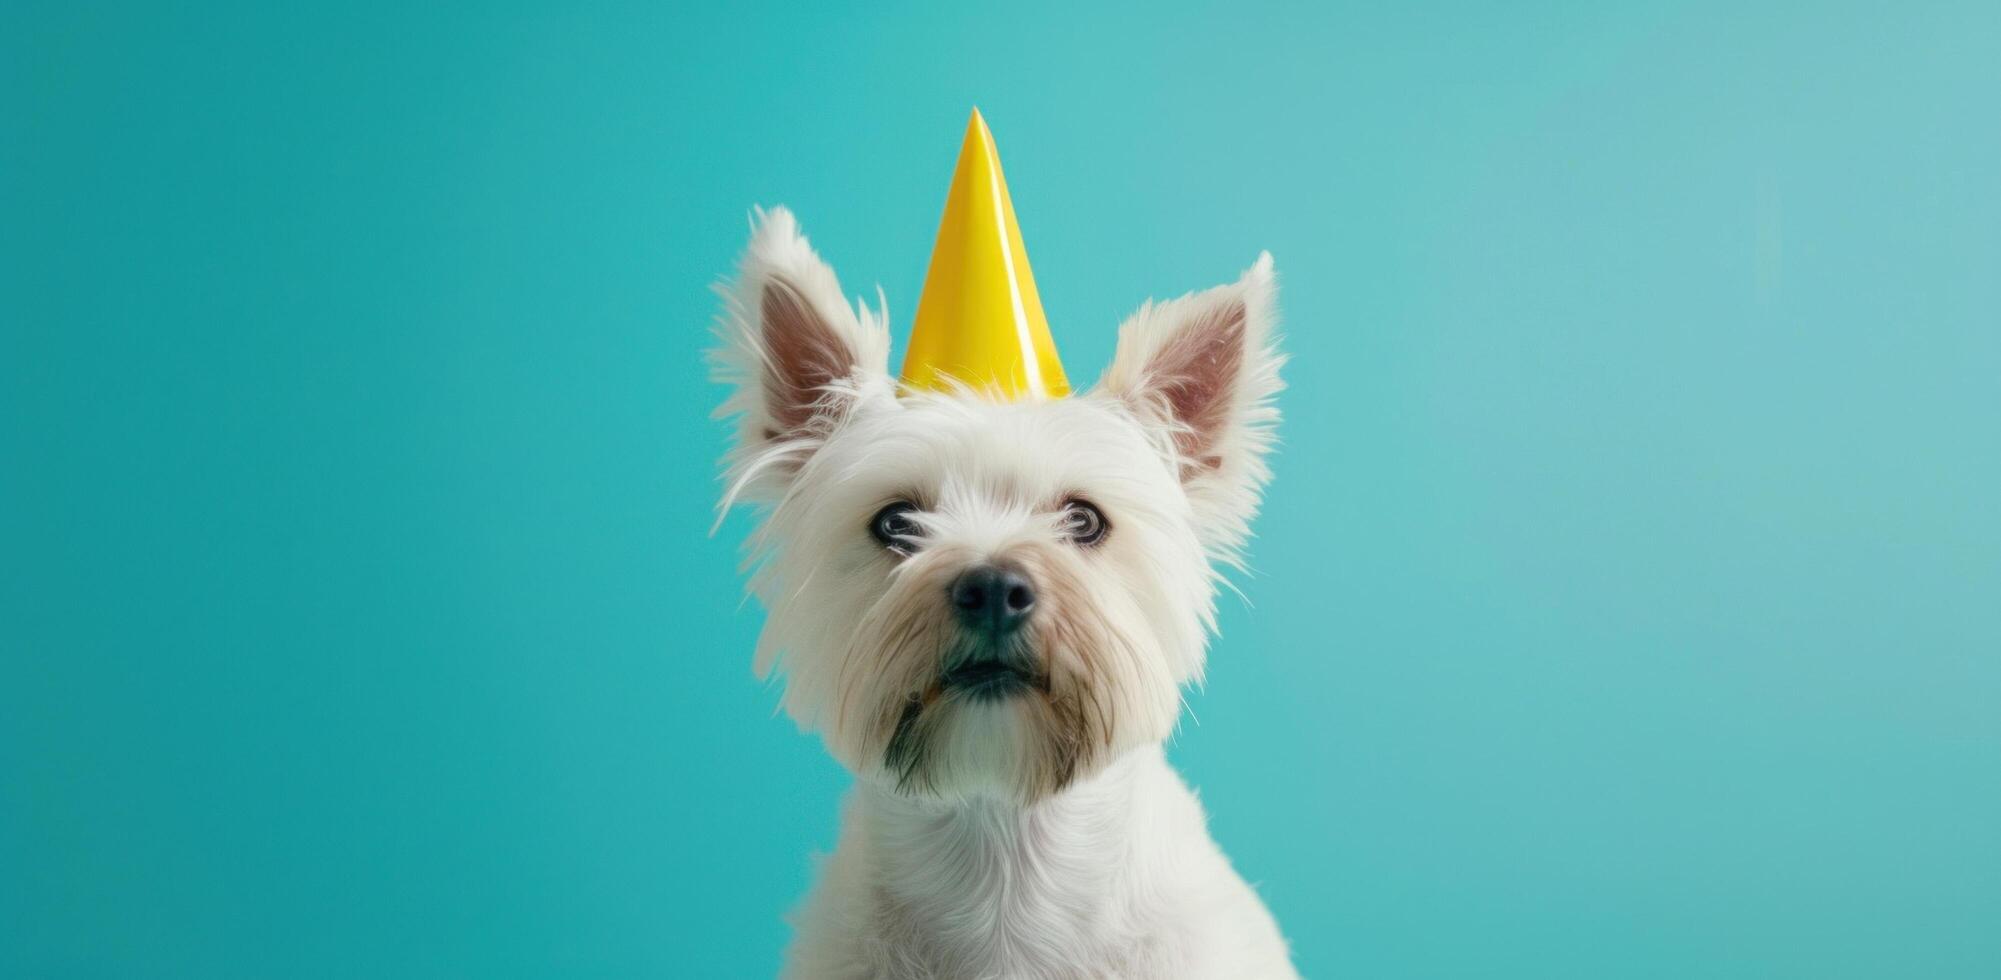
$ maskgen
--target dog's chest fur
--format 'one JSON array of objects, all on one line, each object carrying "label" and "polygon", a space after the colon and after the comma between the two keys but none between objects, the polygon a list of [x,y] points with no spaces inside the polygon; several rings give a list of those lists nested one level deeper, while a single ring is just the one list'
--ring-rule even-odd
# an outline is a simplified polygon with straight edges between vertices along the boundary
[{"label": "dog's chest fur", "polygon": [[1142,749],[1094,778],[1034,808],[987,800],[955,805],[917,803],[862,788],[851,802],[839,848],[798,919],[799,937],[789,959],[787,976],[874,978],[1167,978],[1292,976],[1283,943],[1261,904],[1229,867],[1206,833],[1199,806],[1156,750]]}]

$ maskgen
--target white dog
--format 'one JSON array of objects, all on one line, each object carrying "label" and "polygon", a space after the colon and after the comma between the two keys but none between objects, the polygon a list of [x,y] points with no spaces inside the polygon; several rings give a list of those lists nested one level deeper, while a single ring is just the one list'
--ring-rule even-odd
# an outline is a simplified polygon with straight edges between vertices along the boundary
[{"label": "white dog", "polygon": [[1282,358],[1274,348],[1275,282],[1265,255],[1235,283],[1139,310],[1120,330],[1116,360],[1094,388],[1076,397],[1008,402],[972,391],[900,391],[886,364],[889,341],[882,311],[849,307],[832,271],[812,250],[784,209],[760,215],[719,323],[718,376],[735,388],[722,411],[739,417],[724,503],[756,502],[761,522],[749,540],[754,590],[769,613],[754,663],[760,676],[783,676],[785,710],[857,776],[837,850],[798,917],[786,975],[801,978],[1259,978],[1296,976],[1274,920],[1206,833],[1204,812],[1161,750],[1181,711],[1180,686],[1200,678],[1221,566],[1237,566],[1267,473]]}]

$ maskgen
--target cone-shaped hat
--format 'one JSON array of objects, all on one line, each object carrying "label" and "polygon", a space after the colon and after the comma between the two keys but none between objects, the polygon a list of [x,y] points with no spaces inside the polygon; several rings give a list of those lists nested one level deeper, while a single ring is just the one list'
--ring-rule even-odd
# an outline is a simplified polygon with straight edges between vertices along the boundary
[{"label": "cone-shaped hat", "polygon": [[1062,397],[1070,392],[1044,315],[991,133],[975,108],[960,153],[918,308],[902,373],[903,380],[913,387],[944,390],[955,380],[1006,399]]}]

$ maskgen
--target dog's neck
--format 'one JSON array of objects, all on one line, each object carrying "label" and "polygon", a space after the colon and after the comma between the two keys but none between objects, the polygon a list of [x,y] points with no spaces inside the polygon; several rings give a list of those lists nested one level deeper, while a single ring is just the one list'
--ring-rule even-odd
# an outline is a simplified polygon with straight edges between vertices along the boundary
[{"label": "dog's neck", "polygon": [[1107,910],[1130,907],[1134,894],[1143,894],[1150,869],[1160,867],[1167,838],[1148,829],[1144,801],[1167,766],[1158,746],[1134,750],[1102,771],[1044,800],[1028,805],[996,799],[977,799],[948,803],[915,799],[867,787],[858,797],[858,823],[869,859],[878,924],[892,941],[921,951],[920,955],[955,975],[973,975],[996,966],[1026,961],[1073,962],[1083,946],[1105,935],[1108,923],[1096,920]]}]

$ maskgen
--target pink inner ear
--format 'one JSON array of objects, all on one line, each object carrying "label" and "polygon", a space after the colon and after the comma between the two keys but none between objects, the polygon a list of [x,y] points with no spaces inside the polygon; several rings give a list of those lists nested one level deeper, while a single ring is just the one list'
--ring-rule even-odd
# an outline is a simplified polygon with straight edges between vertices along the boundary
[{"label": "pink inner ear", "polygon": [[763,325],[763,341],[767,356],[763,385],[768,413],[775,424],[766,430],[767,439],[800,432],[812,419],[826,386],[851,374],[857,358],[838,334],[820,317],[793,285],[774,277],[763,288],[760,309]]},{"label": "pink inner ear", "polygon": [[1213,451],[1231,412],[1236,383],[1244,355],[1243,346],[1247,316],[1246,307],[1239,301],[1204,314],[1202,318],[1184,328],[1156,356],[1154,372],[1172,415],[1184,428],[1176,433],[1179,452],[1197,467],[1214,470],[1222,461]]}]

